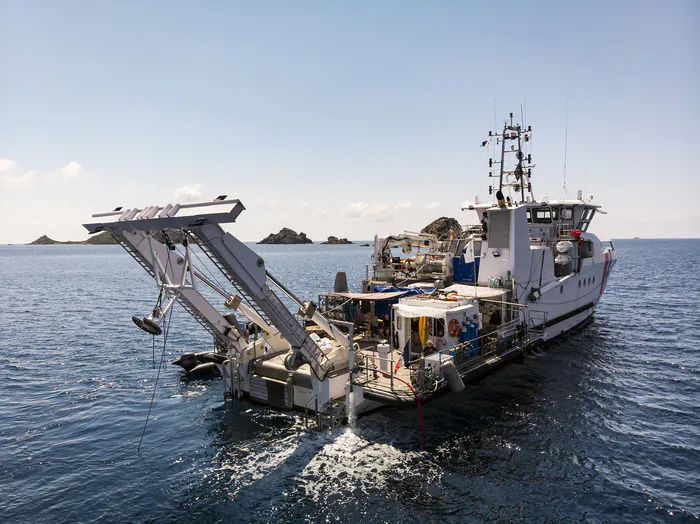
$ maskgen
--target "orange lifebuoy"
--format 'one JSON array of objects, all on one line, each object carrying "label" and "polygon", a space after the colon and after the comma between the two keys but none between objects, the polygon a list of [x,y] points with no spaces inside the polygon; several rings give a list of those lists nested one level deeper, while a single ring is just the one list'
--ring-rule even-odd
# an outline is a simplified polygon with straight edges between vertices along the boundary
[{"label": "orange lifebuoy", "polygon": [[459,336],[458,335],[460,330],[460,324],[458,320],[456,319],[452,319],[449,324],[449,334],[453,337]]}]

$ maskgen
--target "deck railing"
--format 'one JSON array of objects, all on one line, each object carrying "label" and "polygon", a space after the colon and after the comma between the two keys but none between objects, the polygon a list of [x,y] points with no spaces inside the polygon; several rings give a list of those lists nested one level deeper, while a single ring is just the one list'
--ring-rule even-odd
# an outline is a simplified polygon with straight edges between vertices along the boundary
[{"label": "deck railing", "polygon": [[[428,355],[422,355],[406,363],[401,360],[401,366],[408,369],[410,381],[419,393],[429,392],[440,387],[445,381],[440,371],[444,363],[452,361],[461,375],[499,355],[499,341],[508,344],[508,348],[526,345],[529,339],[529,335],[524,323],[519,318],[500,325],[496,330]],[[362,368],[363,373],[355,375],[356,382],[366,388],[396,394],[394,376],[397,372],[393,351],[388,358],[375,355],[364,355],[365,362]],[[386,370],[383,374],[379,370]]]}]

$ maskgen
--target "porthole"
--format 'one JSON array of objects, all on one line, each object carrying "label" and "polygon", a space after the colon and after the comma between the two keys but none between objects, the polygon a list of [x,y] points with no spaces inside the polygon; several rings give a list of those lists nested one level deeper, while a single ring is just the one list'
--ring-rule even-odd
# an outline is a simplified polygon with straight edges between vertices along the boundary
[{"label": "porthole", "polygon": [[579,281],[578,284],[579,290],[581,287],[581,281]]},{"label": "porthole", "polygon": [[593,278],[593,284],[595,284],[595,275]]},{"label": "porthole", "polygon": [[560,288],[560,294],[563,294],[563,285],[561,285]]},{"label": "porthole", "polygon": [[588,276],[588,281],[587,285],[589,285],[590,287],[591,282],[591,278],[589,277]]}]

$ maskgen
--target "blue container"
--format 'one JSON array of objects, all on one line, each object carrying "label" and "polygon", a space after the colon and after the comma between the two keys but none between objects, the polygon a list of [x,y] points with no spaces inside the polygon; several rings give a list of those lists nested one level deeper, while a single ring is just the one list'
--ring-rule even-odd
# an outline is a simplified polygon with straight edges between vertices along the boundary
[{"label": "blue container", "polygon": [[476,263],[464,263],[462,256],[458,257],[453,257],[453,278],[455,282],[476,282]]}]

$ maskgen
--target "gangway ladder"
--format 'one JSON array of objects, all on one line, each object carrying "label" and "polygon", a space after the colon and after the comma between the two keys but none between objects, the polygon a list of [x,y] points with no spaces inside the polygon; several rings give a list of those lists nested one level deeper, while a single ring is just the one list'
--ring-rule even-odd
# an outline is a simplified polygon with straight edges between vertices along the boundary
[{"label": "gangway ladder", "polygon": [[273,283],[284,290],[276,280],[266,272],[264,260],[242,242],[229,233],[225,233],[218,223],[194,223],[186,229],[199,240],[198,245],[206,247],[207,254],[236,288],[241,291],[254,309],[264,320],[275,327],[291,345],[292,352],[285,361],[288,369],[294,369],[307,362],[315,376],[322,380],[324,375],[329,371],[329,358],[309,336],[305,329],[270,287],[268,283]]},{"label": "gangway ladder", "polygon": [[122,233],[111,231],[112,235],[120,246],[152,277],[155,278],[155,273],[151,266],[149,265],[137,251],[133,249],[129,243],[124,238]]},{"label": "gangway ladder", "polygon": [[539,310],[528,310],[527,333],[527,338],[528,344],[540,338],[543,338],[546,331],[547,312]]},{"label": "gangway ladder", "polygon": [[236,292],[246,303],[252,309],[264,320],[269,324],[270,320],[269,316],[261,309],[253,298],[249,295],[245,289],[229,270],[217,257],[212,250],[205,239],[189,230],[189,236],[202,250],[219,271],[225,276],[234,288]]}]

